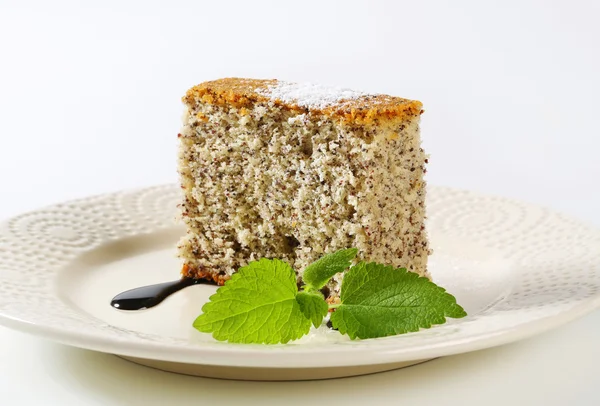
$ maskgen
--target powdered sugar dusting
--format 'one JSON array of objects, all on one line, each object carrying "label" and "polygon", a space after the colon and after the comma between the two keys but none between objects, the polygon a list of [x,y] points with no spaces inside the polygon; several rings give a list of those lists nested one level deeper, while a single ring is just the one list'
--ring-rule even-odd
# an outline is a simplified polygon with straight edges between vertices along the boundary
[{"label": "powdered sugar dusting", "polygon": [[322,109],[339,103],[343,101],[357,99],[364,96],[368,96],[369,94],[344,88],[332,87],[308,83],[294,83],[282,81],[278,81],[275,85],[270,86],[266,89],[257,89],[256,92],[273,100],[280,100],[286,103],[292,103],[311,109]]}]

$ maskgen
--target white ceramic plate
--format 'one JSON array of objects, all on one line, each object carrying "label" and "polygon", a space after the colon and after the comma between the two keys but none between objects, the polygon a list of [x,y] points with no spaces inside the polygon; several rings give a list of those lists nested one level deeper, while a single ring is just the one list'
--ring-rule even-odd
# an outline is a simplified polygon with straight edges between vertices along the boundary
[{"label": "white ceramic plate", "polygon": [[70,345],[119,355],[139,363],[175,372],[225,378],[282,380],[289,379],[313,379],[361,374],[397,368],[437,357],[490,347],[524,338],[567,322],[596,308],[600,303],[600,232],[548,210],[504,199],[444,188],[431,188],[428,196],[429,232],[435,254],[430,258],[430,268],[434,281],[448,289],[468,311],[469,317],[415,333],[385,338],[353,341],[337,333],[323,328],[294,343],[273,346],[239,345],[218,342],[192,328],[192,322],[215,287],[202,285],[191,286],[177,293],[155,308],[136,312],[119,311],[108,305],[114,295],[130,288],[178,279],[180,266],[174,247],[184,228],[175,223],[175,209],[180,193],[176,185],[159,187],[94,197],[62,204],[16,217],[0,226],[0,323]]}]

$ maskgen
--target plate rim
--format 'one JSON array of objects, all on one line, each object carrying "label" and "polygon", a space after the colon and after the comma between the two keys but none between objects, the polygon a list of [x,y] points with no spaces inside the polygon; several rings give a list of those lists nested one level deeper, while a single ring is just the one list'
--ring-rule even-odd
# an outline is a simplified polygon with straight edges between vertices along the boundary
[{"label": "plate rim", "polygon": [[[96,336],[88,331],[77,332],[57,326],[40,324],[8,313],[0,305],[0,325],[74,347],[127,356],[164,361],[181,362],[194,364],[265,368],[313,368],[318,367],[371,365],[433,358],[473,351],[510,343],[544,332],[577,319],[600,307],[600,293],[596,293],[567,310],[499,331],[483,332],[463,339],[437,343],[419,348],[396,346],[367,347],[338,345],[294,345],[295,349],[303,348],[299,351],[284,350],[285,346],[272,346],[220,343],[195,343],[194,347],[178,347],[173,344],[167,344],[148,341],[129,341],[125,338],[114,336]],[[98,195],[57,204],[23,214],[3,221],[0,225],[0,237],[2,237],[6,226],[10,221],[31,213],[76,205],[81,202],[93,202],[99,199],[118,196],[129,196],[151,190],[166,191],[177,187],[169,184]],[[447,187],[429,186],[430,189],[451,191],[487,198],[493,198],[541,209],[542,207],[507,198]],[[559,214],[571,221],[596,233],[600,232],[579,220]],[[5,250],[4,256],[12,254]],[[4,252],[0,244],[0,255]],[[0,270],[0,280],[2,280],[2,270]],[[371,339],[364,342],[383,339]]]},{"label": "plate rim", "polygon": [[[471,340],[429,347],[409,352],[390,349],[370,349],[362,353],[355,348],[348,347],[341,351],[331,352],[331,348],[317,348],[311,354],[325,357],[318,362],[310,361],[304,352],[290,352],[285,354],[286,360],[282,362],[276,362],[281,353],[266,362],[258,362],[254,359],[250,362],[243,362],[231,357],[243,355],[250,356],[257,355],[257,345],[234,344],[222,343],[227,349],[221,352],[211,347],[210,352],[200,359],[196,358],[201,349],[181,348],[174,348],[158,344],[120,342],[116,347],[117,341],[86,334],[76,334],[0,314],[0,325],[61,344],[83,349],[118,355],[163,361],[178,362],[191,364],[238,367],[273,368],[303,368],[336,367],[386,364],[392,362],[424,360],[482,350],[516,342],[548,331],[571,322],[590,313],[600,307],[600,295],[588,302],[580,304],[570,311],[534,321],[516,328],[495,333],[477,335]],[[260,356],[268,353],[261,351]]]}]

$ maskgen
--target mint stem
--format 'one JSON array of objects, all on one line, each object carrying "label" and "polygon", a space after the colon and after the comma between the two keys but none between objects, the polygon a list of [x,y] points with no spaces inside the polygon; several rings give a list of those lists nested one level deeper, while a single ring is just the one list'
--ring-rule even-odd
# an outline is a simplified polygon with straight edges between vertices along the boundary
[{"label": "mint stem", "polygon": [[334,309],[338,308],[341,304],[341,303],[337,304],[329,304],[328,307],[330,309]]}]

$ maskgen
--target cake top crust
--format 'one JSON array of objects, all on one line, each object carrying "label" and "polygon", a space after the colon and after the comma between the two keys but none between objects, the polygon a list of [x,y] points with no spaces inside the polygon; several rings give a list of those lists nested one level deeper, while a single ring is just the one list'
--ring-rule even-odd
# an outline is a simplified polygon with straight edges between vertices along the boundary
[{"label": "cake top crust", "polygon": [[199,102],[217,105],[231,105],[238,108],[249,107],[257,103],[266,102],[271,102],[278,106],[300,113],[308,113],[326,116],[343,121],[352,122],[359,124],[370,124],[385,120],[398,120],[420,115],[423,111],[421,102],[382,94],[369,94],[352,90],[318,85],[287,82],[275,80],[246,79],[241,78],[224,78],[199,84],[188,90],[182,101],[189,106]]}]

